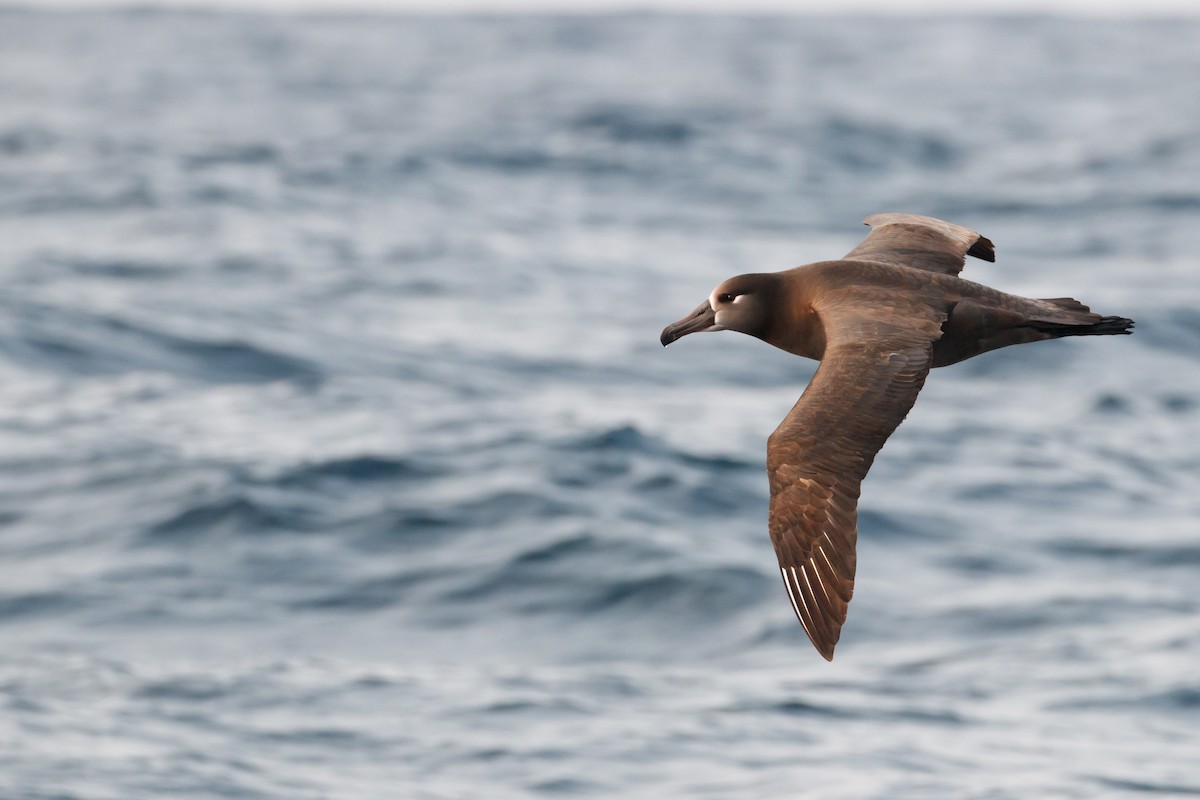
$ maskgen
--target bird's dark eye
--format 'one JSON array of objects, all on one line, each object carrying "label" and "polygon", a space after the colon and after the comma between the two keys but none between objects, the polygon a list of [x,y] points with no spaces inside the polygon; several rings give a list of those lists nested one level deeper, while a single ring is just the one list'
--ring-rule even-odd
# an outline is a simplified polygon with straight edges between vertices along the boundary
[{"label": "bird's dark eye", "polygon": [[727,293],[723,293],[718,296],[718,301],[722,303],[732,302],[735,297],[734,294]]}]

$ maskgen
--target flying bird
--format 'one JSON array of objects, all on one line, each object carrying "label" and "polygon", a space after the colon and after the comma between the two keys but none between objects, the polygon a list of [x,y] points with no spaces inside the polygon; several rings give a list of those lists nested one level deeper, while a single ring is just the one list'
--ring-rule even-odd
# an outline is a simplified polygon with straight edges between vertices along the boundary
[{"label": "flying bird", "polygon": [[869,235],[842,259],[819,262],[779,272],[738,275],[723,282],[693,312],[662,330],[663,346],[694,332],[728,330],[749,334],[785,351],[822,362],[803,394],[768,440],[767,465],[770,487],[769,531],[791,606],[812,643],[825,659],[832,660],[853,592],[856,565],[857,507],[861,484],[880,448],[909,412],[931,368],[949,365],[1004,346],[1071,336],[1129,334],[1135,323],[1124,317],[1099,315],[1072,298],[1031,299],[1009,294],[958,277],[967,256],[995,261],[994,243],[972,230],[931,217],[893,213],[868,216]]}]

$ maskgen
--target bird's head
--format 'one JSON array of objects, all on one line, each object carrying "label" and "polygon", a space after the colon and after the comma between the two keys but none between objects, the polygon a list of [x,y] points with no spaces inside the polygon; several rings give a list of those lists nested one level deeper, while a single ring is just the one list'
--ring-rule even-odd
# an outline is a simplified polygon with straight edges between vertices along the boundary
[{"label": "bird's head", "polygon": [[763,274],[748,274],[734,277],[723,282],[714,289],[709,298],[688,315],[664,328],[659,341],[666,346],[690,333],[707,331],[730,330],[744,333],[761,338],[769,323],[767,300],[769,293],[765,289],[772,276]]}]

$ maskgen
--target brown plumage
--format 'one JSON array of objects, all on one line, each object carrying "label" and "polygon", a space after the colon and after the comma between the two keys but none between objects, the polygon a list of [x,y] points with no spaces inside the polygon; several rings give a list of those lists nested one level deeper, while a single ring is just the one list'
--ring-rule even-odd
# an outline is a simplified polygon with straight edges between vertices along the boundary
[{"label": "brown plumage", "polygon": [[871,233],[842,260],[820,262],[781,272],[740,275],[723,282],[693,313],[664,329],[661,339],[664,346],[691,332],[728,329],[746,333],[789,352],[821,361],[820,367],[790,413],[769,438],[767,465],[771,491],[769,530],[789,599],[810,640],[826,660],[832,659],[853,591],[856,561],[857,505],[861,483],[880,448],[910,410],[931,367],[948,365],[1000,347],[1067,336],[1131,333],[1132,319],[1097,315],[1071,298],[1030,299],[1008,294],[957,277],[968,255],[994,262],[993,243],[971,230],[933,218],[903,214],[881,214],[867,218]]}]

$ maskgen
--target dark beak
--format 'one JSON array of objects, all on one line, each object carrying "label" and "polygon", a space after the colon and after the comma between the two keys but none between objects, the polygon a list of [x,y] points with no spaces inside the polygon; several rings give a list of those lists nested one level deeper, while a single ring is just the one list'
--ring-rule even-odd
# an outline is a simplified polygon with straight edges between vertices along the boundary
[{"label": "dark beak", "polygon": [[660,340],[664,347],[684,336],[695,332],[716,329],[715,320],[715,313],[707,299],[689,315],[667,326],[662,332]]}]

